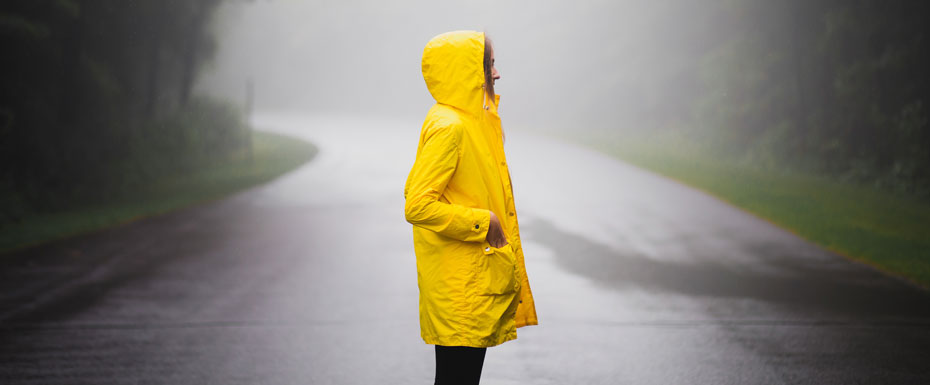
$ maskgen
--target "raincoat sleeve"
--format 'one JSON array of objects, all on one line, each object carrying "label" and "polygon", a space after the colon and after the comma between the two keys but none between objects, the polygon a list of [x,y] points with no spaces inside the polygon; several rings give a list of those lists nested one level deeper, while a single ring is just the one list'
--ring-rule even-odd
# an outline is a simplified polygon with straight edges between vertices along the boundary
[{"label": "raincoat sleeve", "polygon": [[405,191],[405,217],[409,223],[435,232],[447,237],[468,242],[479,242],[485,240],[490,222],[490,210],[467,207],[442,201],[440,198],[448,183],[456,171],[458,160],[458,139],[455,127],[449,126],[425,128],[416,159],[408,178]]}]

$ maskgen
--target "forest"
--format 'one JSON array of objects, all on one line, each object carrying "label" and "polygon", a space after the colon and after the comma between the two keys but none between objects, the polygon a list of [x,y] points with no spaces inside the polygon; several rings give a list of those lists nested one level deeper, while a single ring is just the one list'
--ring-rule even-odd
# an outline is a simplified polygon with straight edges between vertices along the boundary
[{"label": "forest", "polygon": [[199,74],[209,64],[217,44],[209,26],[220,0],[11,0],[0,5],[0,39],[3,52],[0,73],[0,224],[18,222],[25,216],[104,202],[137,193],[148,181],[233,157],[249,151],[249,129],[243,122],[241,113],[226,103],[194,95],[192,91]]},{"label": "forest", "polygon": [[[898,0],[718,0],[699,2],[659,1],[661,12],[641,38],[649,42],[656,70],[634,86],[636,93],[623,94],[625,85],[608,84],[597,94],[598,108],[580,115],[598,116],[597,111],[622,111],[653,133],[672,133],[708,151],[755,167],[819,175],[930,200],[930,82],[925,72],[930,66],[930,39],[925,21],[930,14],[930,3]],[[248,153],[250,132],[237,106],[193,93],[196,82],[218,50],[219,41],[211,27],[223,0],[6,0],[0,6],[0,37],[3,53],[0,70],[0,224],[15,222],[28,215],[115,200],[135,193],[149,181]],[[610,46],[618,38],[607,33],[597,44],[620,58],[640,55]],[[389,94],[389,90],[372,89],[371,95]],[[315,93],[328,96],[334,90],[318,89]]]},{"label": "forest", "polygon": [[699,20],[693,34],[700,43],[688,47],[677,57],[687,63],[662,75],[655,85],[659,96],[649,105],[651,124],[660,131],[683,132],[688,139],[717,154],[725,154],[753,166],[815,174],[930,200],[930,75],[930,38],[926,21],[930,13],[930,3],[912,1],[842,0],[804,1],[725,0],[691,5],[692,15]]}]

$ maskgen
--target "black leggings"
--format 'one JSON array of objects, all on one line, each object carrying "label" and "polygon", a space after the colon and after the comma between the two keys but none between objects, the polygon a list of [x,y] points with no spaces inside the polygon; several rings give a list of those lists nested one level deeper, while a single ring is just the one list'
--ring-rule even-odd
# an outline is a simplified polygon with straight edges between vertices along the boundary
[{"label": "black leggings", "polygon": [[475,385],[479,384],[485,355],[487,348],[480,348],[457,346],[445,346],[435,345],[436,357],[436,372],[435,385]]}]

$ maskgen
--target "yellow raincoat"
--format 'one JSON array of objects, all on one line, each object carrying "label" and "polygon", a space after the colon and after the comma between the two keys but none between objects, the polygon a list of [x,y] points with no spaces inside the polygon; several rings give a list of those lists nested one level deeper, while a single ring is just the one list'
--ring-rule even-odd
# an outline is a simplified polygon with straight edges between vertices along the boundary
[{"label": "yellow raincoat", "polygon": [[[492,102],[484,91],[483,59],[485,36],[481,32],[458,31],[437,35],[425,47],[422,60],[422,71],[426,84],[436,103],[429,111],[422,127],[416,159],[405,185],[405,218],[413,227],[413,237],[417,263],[421,336],[427,344],[480,347],[494,346],[516,338],[516,328],[537,323],[536,311],[525,268],[509,173],[503,149],[502,131],[497,110],[498,97]],[[486,240],[491,210],[499,219],[509,244],[495,249]]]}]

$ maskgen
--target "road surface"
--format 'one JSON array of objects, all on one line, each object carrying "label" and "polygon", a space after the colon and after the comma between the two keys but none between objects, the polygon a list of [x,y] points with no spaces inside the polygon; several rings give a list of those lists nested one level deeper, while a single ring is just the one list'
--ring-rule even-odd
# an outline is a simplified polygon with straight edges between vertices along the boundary
[{"label": "road surface", "polygon": [[[211,203],[2,257],[0,282],[0,384],[432,384],[434,351],[419,338],[415,264],[410,227],[403,219],[403,184],[414,157],[420,122],[263,115],[256,120],[262,128],[306,137],[322,149],[314,161],[272,182]],[[930,294],[818,248],[785,231],[703,193],[586,149],[519,131],[508,132],[506,146],[521,223],[528,272],[537,303],[540,325],[518,329],[518,340],[488,350],[482,384],[930,384]]]}]

